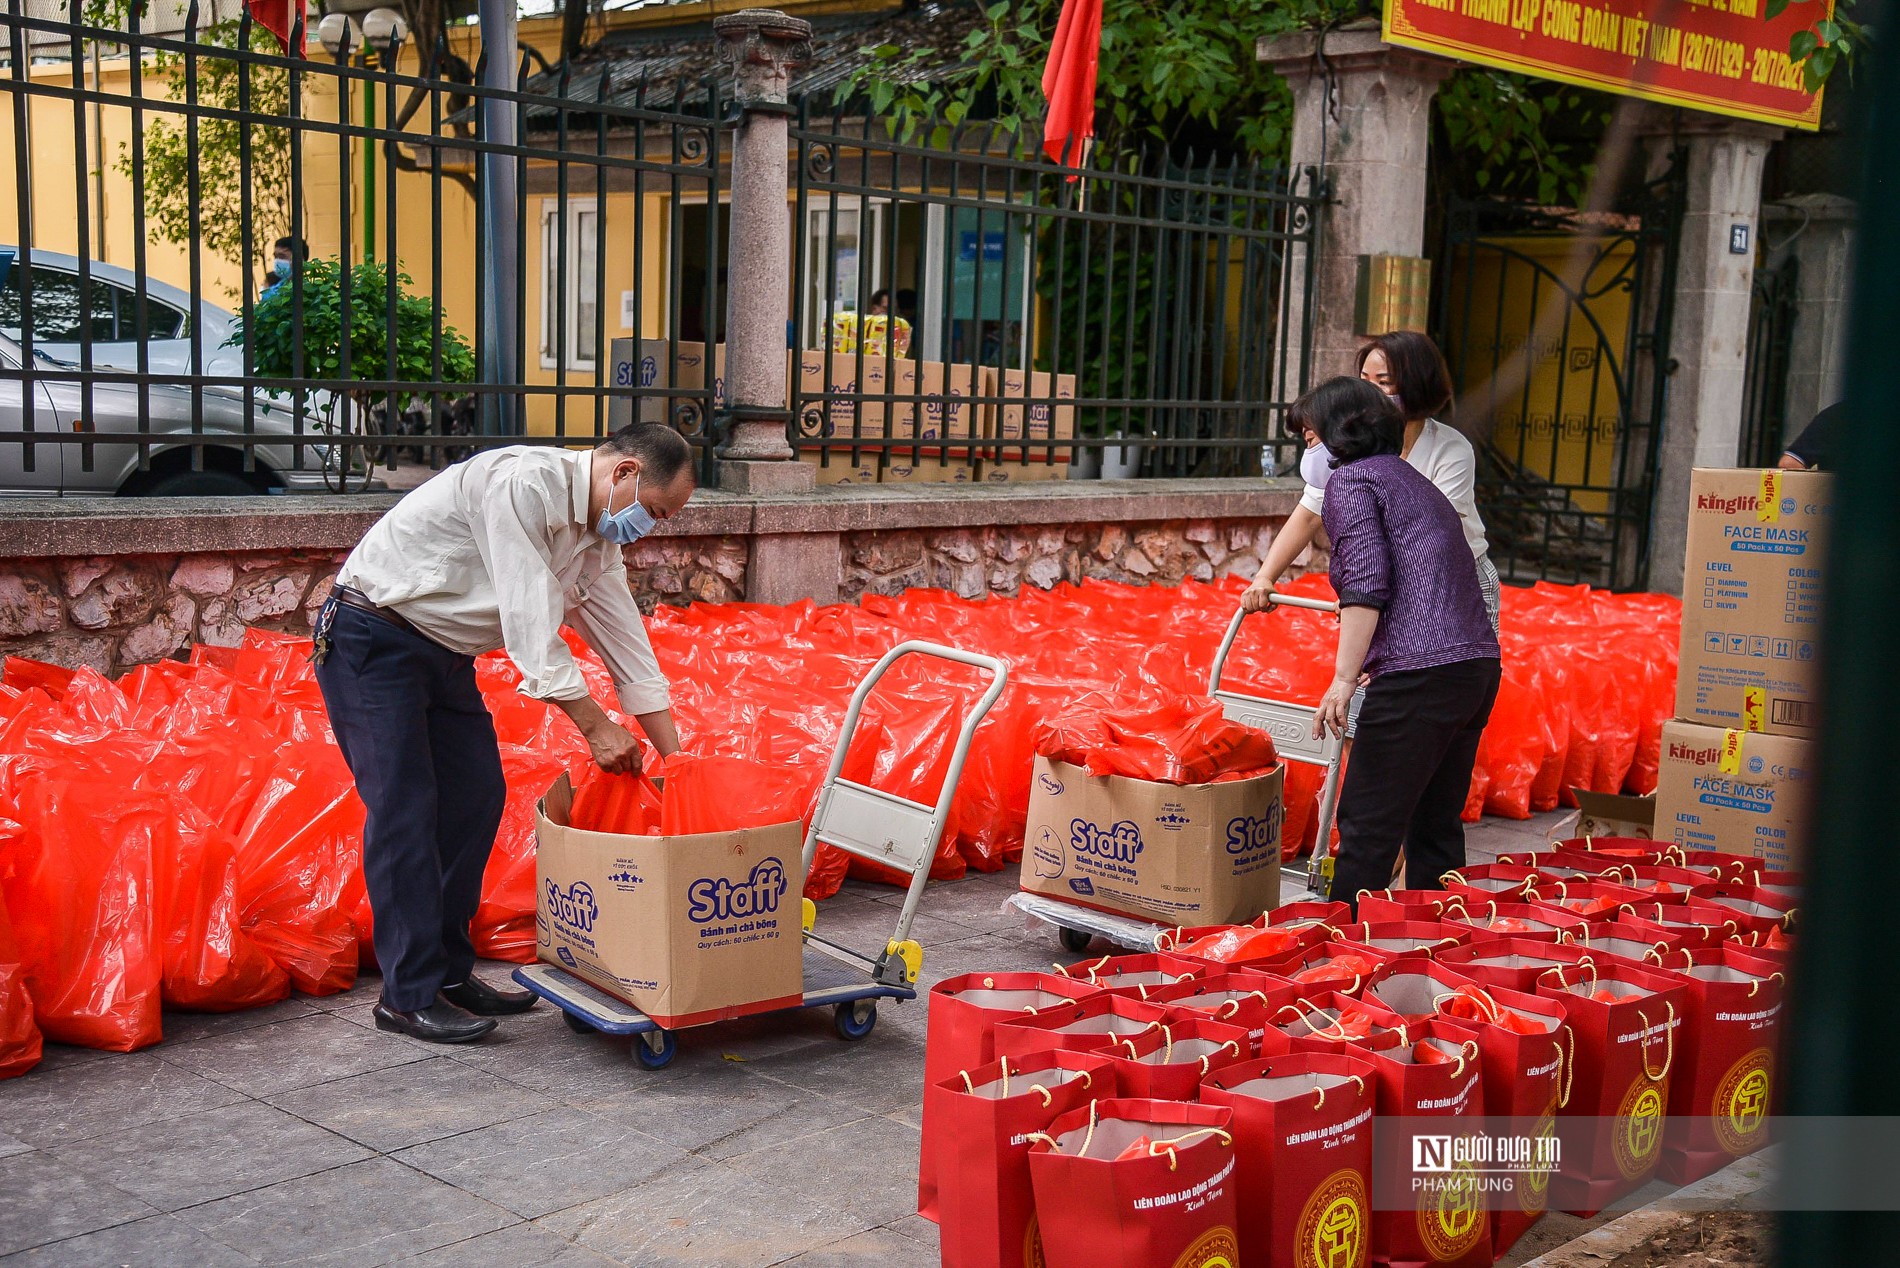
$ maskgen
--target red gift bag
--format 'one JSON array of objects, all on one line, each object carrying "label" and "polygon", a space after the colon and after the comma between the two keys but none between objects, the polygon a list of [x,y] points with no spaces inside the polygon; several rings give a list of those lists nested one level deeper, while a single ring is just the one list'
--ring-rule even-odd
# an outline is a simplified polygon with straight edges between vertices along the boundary
[{"label": "red gift bag", "polygon": [[1261,1058],[1284,1056],[1295,1051],[1336,1053],[1351,1052],[1403,1042],[1403,1021],[1383,1008],[1371,1007],[1350,996],[1334,993],[1299,999],[1273,1013],[1259,1043]]},{"label": "red gift bag", "polygon": [[1352,920],[1351,906],[1343,902],[1331,900],[1302,900],[1284,904],[1266,913],[1260,920],[1267,926],[1298,929],[1320,925],[1340,925]]},{"label": "red gift bag", "polygon": [[1232,1110],[1237,1166],[1240,1262],[1251,1268],[1364,1268],[1370,1255],[1372,1130],[1374,1065],[1368,1055],[1308,1052],[1243,1063],[1212,1074],[1202,1084],[1201,1102]]},{"label": "red gift bag", "polygon": [[1538,881],[1546,878],[1537,865],[1493,863],[1474,865],[1446,872],[1441,879],[1447,893],[1460,896],[1469,905],[1480,906],[1487,901],[1510,901],[1525,900]]},{"label": "red gift bag", "polygon": [[[1555,1116],[1568,1103],[1574,1043],[1562,1004],[1522,992],[1472,985],[1438,1001],[1440,1014],[1471,1030],[1478,1040],[1484,1092],[1484,1108],[1493,1136],[1528,1137],[1534,1140],[1555,1140]],[[1498,1196],[1491,1213],[1493,1253],[1501,1257],[1546,1211],[1554,1166],[1534,1165],[1512,1176],[1511,1193]],[[1540,1164],[1544,1158],[1534,1155],[1528,1162]]]},{"label": "red gift bag", "polygon": [[1450,949],[1437,958],[1439,963],[1486,986],[1506,988],[1524,993],[1534,993],[1538,979],[1552,967],[1570,967],[1594,962],[1592,954],[1580,946],[1525,937],[1513,937],[1473,942],[1465,946]]},{"label": "red gift bag", "polygon": [[1767,1144],[1767,1122],[1774,1096],[1785,974],[1779,963],[1727,944],[1672,956],[1666,963],[1689,979],[1678,1056],[1671,1086],[1660,1176],[1671,1184],[1686,1185]]},{"label": "red gift bag", "polygon": [[1602,880],[1573,881],[1551,878],[1532,888],[1529,897],[1533,902],[1570,913],[1587,921],[1613,918],[1625,905],[1638,902],[1679,903],[1688,900],[1687,890],[1680,888],[1648,890]]},{"label": "red gift bag", "polygon": [[1038,1268],[1044,1261],[1036,1228],[1028,1160],[1030,1136],[1046,1130],[1057,1119],[1096,1100],[1118,1094],[1112,1063],[1102,1056],[1070,1051],[1054,1051],[988,1063],[926,1088],[925,1113],[934,1126],[942,1264],[947,1268]]},{"label": "red gift bag", "polygon": [[1100,1053],[1113,1061],[1120,1095],[1145,1099],[1186,1101],[1195,1099],[1202,1080],[1211,1072],[1251,1059],[1251,1047],[1245,1030],[1198,1017],[1159,1026],[1136,1037],[1120,1039]]},{"label": "red gift bag", "polygon": [[1316,924],[1299,928],[1266,926],[1256,922],[1248,925],[1185,927],[1165,932],[1157,937],[1157,943],[1175,956],[1208,966],[1233,967],[1251,967],[1277,960],[1302,948],[1318,944],[1328,936],[1329,929]]},{"label": "red gift bag", "polygon": [[1281,976],[1308,994],[1337,991],[1349,995],[1356,995],[1367,977],[1377,966],[1397,957],[1392,953],[1373,949],[1363,944],[1329,941],[1259,965],[1262,970]]},{"label": "red gift bag", "polygon": [[1718,943],[1741,934],[1778,927],[1779,921],[1751,916],[1735,908],[1692,896],[1686,901],[1667,903],[1648,901],[1627,905],[1615,917],[1619,920],[1630,918],[1679,934],[1690,949]]},{"label": "red gift bag", "polygon": [[1646,1182],[1658,1166],[1676,1056],[1685,1049],[1680,1035],[1689,985],[1681,975],[1619,963],[1603,966],[1584,964],[1571,969],[1553,968],[1539,978],[1535,994],[1563,1005],[1575,1039],[1574,1077],[1564,1115],[1592,1121],[1565,1133],[1563,1164],[1551,1187],[1552,1206],[1587,1218]]},{"label": "red gift bag", "polygon": [[1444,921],[1471,929],[1472,942],[1505,937],[1526,938],[1557,941],[1565,931],[1579,930],[1588,922],[1588,918],[1557,907],[1527,902],[1467,901],[1461,911],[1448,914]]},{"label": "red gift bag", "polygon": [[1139,999],[1147,999],[1154,990],[1202,975],[1208,968],[1203,962],[1159,953],[1147,953],[1102,957],[1056,968],[1057,973],[1085,982],[1102,990]]},{"label": "red gift bag", "polygon": [[1765,934],[1769,929],[1779,926],[1785,933],[1794,927],[1798,904],[1796,897],[1755,885],[1719,884],[1697,886],[1691,893],[1693,899],[1728,908],[1740,914],[1744,921],[1742,932],[1760,931]]},{"label": "red gift bag", "polygon": [[1437,1014],[1440,1000],[1476,985],[1471,977],[1450,966],[1425,956],[1406,956],[1380,966],[1369,976],[1361,997],[1366,1003],[1381,1006],[1402,1020],[1409,1022],[1422,1021]]},{"label": "red gift bag", "polygon": [[1114,1046],[1116,1041],[1152,1030],[1175,1017],[1171,1011],[1142,1001],[1097,991],[1093,996],[1073,1003],[1045,1009],[1035,1015],[998,1021],[994,1028],[994,1056],[1022,1056],[1041,1050],[1060,1049],[1096,1052]]},{"label": "red gift bag", "polygon": [[1283,979],[1251,970],[1234,969],[1213,973],[1159,990],[1149,996],[1148,1002],[1167,1007],[1177,1013],[1194,1012],[1247,1031],[1249,1055],[1256,1055],[1265,1029],[1272,1014],[1296,998],[1297,988]]},{"label": "red gift bag", "polygon": [[1364,922],[1342,926],[1334,930],[1335,941],[1365,945],[1377,950],[1398,954],[1435,956],[1440,951],[1467,943],[1473,932],[1467,927],[1437,921],[1415,920]]},{"label": "red gift bag", "polygon": [[[1435,1182],[1414,1188],[1411,1149],[1386,1149],[1375,1163],[1375,1201],[1390,1208],[1373,1211],[1372,1263],[1392,1266],[1453,1265],[1486,1268],[1493,1262],[1486,1200],[1474,1171],[1467,1167],[1425,1177]],[[1484,1107],[1479,1044],[1472,1031],[1436,1017],[1407,1027],[1407,1042],[1373,1051],[1379,1118],[1414,1119],[1408,1130],[1421,1119],[1444,1120],[1447,1134],[1480,1131]]]},{"label": "red gift bag", "polygon": [[1616,920],[1591,922],[1581,933],[1566,934],[1565,941],[1586,951],[1595,959],[1614,958],[1649,967],[1666,967],[1665,958],[1675,953],[1678,961],[1685,942],[1681,936],[1658,928],[1645,933]]},{"label": "red gift bag", "polygon": [[1357,920],[1374,922],[1449,919],[1463,911],[1465,904],[1443,891],[1389,889],[1378,891],[1362,891],[1358,898]]},{"label": "red gift bag", "polygon": [[[993,1028],[997,1021],[1035,1015],[1041,1010],[1100,994],[1099,988],[1058,975],[1035,973],[971,973],[944,980],[931,989],[928,1003],[925,1066],[926,1088],[956,1076],[959,1071],[983,1066],[995,1059]],[[919,1172],[919,1213],[929,1219],[937,1219],[935,1166],[931,1148],[932,1125],[927,1102],[922,1123],[923,1146]]]},{"label": "red gift bag", "polygon": [[1228,1268],[1238,1265],[1236,1155],[1231,1131],[1232,1111],[1225,1107],[1143,1099],[1109,1099],[1063,1116],[1031,1143],[1029,1161],[1038,1222],[1048,1268]]}]

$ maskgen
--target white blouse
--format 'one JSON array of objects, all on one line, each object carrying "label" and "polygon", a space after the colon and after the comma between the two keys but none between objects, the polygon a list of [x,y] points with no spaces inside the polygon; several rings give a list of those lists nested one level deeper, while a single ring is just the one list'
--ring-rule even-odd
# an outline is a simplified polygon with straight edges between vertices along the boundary
[{"label": "white blouse", "polygon": [[[1487,554],[1488,546],[1484,525],[1475,504],[1476,455],[1471,442],[1454,428],[1435,419],[1428,419],[1406,460],[1443,492],[1459,515],[1467,542],[1475,559],[1482,559]],[[1323,491],[1309,484],[1305,487],[1300,505],[1315,515],[1320,515],[1324,501]]]}]

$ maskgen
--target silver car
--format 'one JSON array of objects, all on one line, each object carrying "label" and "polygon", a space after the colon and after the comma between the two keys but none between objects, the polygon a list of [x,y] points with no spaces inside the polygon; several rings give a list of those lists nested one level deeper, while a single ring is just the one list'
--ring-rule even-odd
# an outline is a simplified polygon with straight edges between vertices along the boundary
[{"label": "silver car", "polygon": [[[202,437],[193,434],[194,404],[191,387],[155,381],[143,385],[93,381],[89,391],[73,378],[53,377],[79,368],[35,348],[31,416],[32,430],[60,435],[139,436],[142,394],[145,401],[150,469],[139,471],[139,445],[124,443],[90,445],[90,470],[86,463],[86,447],[68,443],[32,445],[32,470],[27,469],[27,441],[0,439],[0,496],[112,495],[188,496],[325,491],[331,445],[305,443],[300,470],[291,443],[295,425],[290,408],[276,401],[253,396],[251,430],[259,439],[253,470],[244,470],[245,398],[241,388],[202,388]],[[0,433],[17,434],[26,429],[29,415],[23,349],[14,339],[0,334]],[[324,439],[316,420],[306,411],[303,433],[318,442]],[[192,446],[203,445],[203,470],[192,470]]]},{"label": "silver car", "polygon": [[[235,387],[201,388],[203,440],[193,435],[194,402],[190,385],[163,382],[165,374],[190,375],[194,330],[205,375],[242,375],[243,350],[224,346],[235,326],[233,313],[152,278],[146,281],[146,386],[94,381],[88,397],[77,380],[56,376],[78,370],[83,350],[78,257],[35,250],[31,266],[35,371],[56,377],[33,379],[33,430],[138,435],[142,392],[151,440],[148,470],[140,471],[138,445],[106,443],[86,449],[72,444],[33,445],[30,471],[23,440],[0,440],[0,495],[235,495],[340,488],[330,445],[305,445],[299,463],[292,445],[259,444],[252,470],[244,470],[245,392]],[[96,370],[138,370],[137,276],[127,269],[97,261],[89,265],[91,357]],[[28,416],[22,376],[20,263],[13,258],[11,269],[0,268],[0,433],[20,433]],[[254,392],[250,428],[258,437],[291,437],[296,431],[292,400],[286,395]],[[320,440],[334,397],[311,392],[301,431]],[[191,470],[193,444],[204,446],[203,470]],[[0,265],[15,251],[0,245]],[[360,473],[349,486],[362,487]]]}]

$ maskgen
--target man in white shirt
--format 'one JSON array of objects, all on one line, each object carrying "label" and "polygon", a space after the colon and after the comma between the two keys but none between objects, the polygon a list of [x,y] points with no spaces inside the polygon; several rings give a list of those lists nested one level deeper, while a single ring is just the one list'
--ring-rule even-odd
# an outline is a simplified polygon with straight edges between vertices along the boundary
[{"label": "man in white shirt", "polygon": [[346,561],[317,623],[317,676],[334,731],[366,807],[364,868],[384,986],[374,1011],[377,1027],[436,1042],[468,1042],[494,1029],[493,1017],[532,1007],[531,993],[490,987],[475,977],[470,927],[507,792],[493,724],[476,684],[474,657],[503,647],[522,673],[521,693],[559,706],[575,723],[604,771],[633,773],[641,769],[641,747],[592,697],[560,630],[572,624],[607,663],[623,711],[634,717],[662,757],[680,748],[667,690],[629,586],[620,550],[684,507],[695,487],[690,446],[670,427],[636,422],[587,453],[525,445],[488,451],[435,477],[405,498],[368,532]]}]

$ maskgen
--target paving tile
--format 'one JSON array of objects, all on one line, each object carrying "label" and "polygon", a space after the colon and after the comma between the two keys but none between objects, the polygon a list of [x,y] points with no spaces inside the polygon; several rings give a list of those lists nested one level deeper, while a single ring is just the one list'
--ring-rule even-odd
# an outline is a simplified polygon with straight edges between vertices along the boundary
[{"label": "paving tile", "polygon": [[409,1148],[394,1156],[403,1163],[529,1219],[625,1190],[686,1159],[686,1152],[619,1123],[564,1106],[540,1114]]},{"label": "paving tile", "polygon": [[288,1020],[320,1011],[309,996],[294,995],[271,1005],[225,1013],[199,1013],[168,1011],[163,1014],[163,1030],[166,1044],[180,1044]]},{"label": "paving tile", "polygon": [[45,1152],[35,1151],[0,1160],[0,1256],[137,1220],[157,1213],[149,1205],[107,1183],[94,1180],[70,1168]]},{"label": "paving tile", "polygon": [[9,1135],[37,1147],[45,1147],[231,1104],[244,1099],[240,1093],[163,1061],[151,1050],[129,1054],[115,1054],[108,1060],[36,1070],[0,1085],[0,1116]]},{"label": "paving tile", "polygon": [[0,1133],[0,1158],[30,1151],[33,1146],[4,1133]]},{"label": "paving tile", "polygon": [[341,1268],[374,1268],[402,1257],[434,1250],[517,1222],[510,1213],[386,1158],[374,1158],[180,1211],[179,1218],[227,1245],[241,1246],[267,1264],[337,1265]]},{"label": "paving tile", "polygon": [[271,1104],[383,1153],[553,1109],[556,1103],[542,1095],[443,1055],[264,1098]]},{"label": "paving tile", "polygon": [[577,1035],[568,1030],[557,1010],[539,1007],[530,1013],[502,1019],[503,1025],[480,1043],[436,1049],[442,1055],[561,1101],[587,1100],[681,1076],[692,1066],[684,1051],[667,1070],[645,1071],[631,1058],[629,1039],[598,1035]]},{"label": "paving tile", "polygon": [[[845,947],[869,953],[882,949],[893,934],[899,913],[899,905],[873,901],[854,905],[835,913],[821,912],[816,927],[820,934]],[[984,921],[968,922],[950,918],[921,905],[911,925],[910,937],[928,949],[933,946],[958,941],[985,932],[988,926]]]},{"label": "paving tile", "polygon": [[399,1036],[355,1026],[331,1014],[319,1012],[271,1025],[209,1038],[161,1050],[162,1059],[255,1097],[322,1083],[424,1059],[430,1055],[428,1048]]},{"label": "paving tile", "polygon": [[43,1072],[110,1059],[123,1054],[45,1041],[43,1045],[41,1060],[34,1070]]},{"label": "paving tile", "polygon": [[884,1029],[881,1024],[866,1040],[852,1044],[838,1043],[828,1051],[817,1049],[752,1062],[749,1069],[793,1087],[848,1104],[866,1113],[882,1113],[921,1102],[923,1073],[923,1034],[899,1028]]},{"label": "paving tile", "polygon": [[623,1193],[559,1212],[537,1222],[543,1227],[626,1264],[650,1268],[764,1268],[868,1230],[869,1222],[828,1205],[815,1203],[783,1183],[763,1181],[720,1164],[691,1160]]},{"label": "paving tile", "polygon": [[521,1223],[401,1261],[405,1268],[611,1268],[615,1261],[571,1242],[534,1224]]},{"label": "paving tile", "polygon": [[937,1251],[887,1229],[874,1229],[823,1248],[805,1253],[784,1262],[788,1268],[857,1268],[876,1264],[880,1268],[938,1268],[940,1259]]},{"label": "paving tile", "polygon": [[878,1227],[916,1212],[918,1132],[884,1117],[868,1117],[733,1158],[726,1164],[761,1181],[784,1185],[816,1202],[836,1206]]},{"label": "paving tile", "polygon": [[51,1150],[57,1158],[76,1172],[105,1181],[163,1211],[172,1211],[361,1160],[371,1155],[360,1146],[271,1106],[247,1102],[105,1135]]},{"label": "paving tile", "polygon": [[889,1230],[928,1247],[933,1255],[939,1253],[940,1241],[940,1230],[938,1224],[915,1214],[911,1214],[885,1227]]},{"label": "paving tile", "polygon": [[749,1066],[720,1063],[666,1084],[625,1092],[586,1105],[591,1112],[707,1158],[724,1159],[862,1117],[862,1111],[833,1100],[800,1091],[768,1077],[752,1073]]},{"label": "paving tile", "polygon": [[127,1265],[188,1265],[192,1268],[245,1268],[258,1262],[170,1215],[155,1215],[0,1258],[0,1264],[22,1268],[35,1264],[68,1268],[123,1268]]}]

